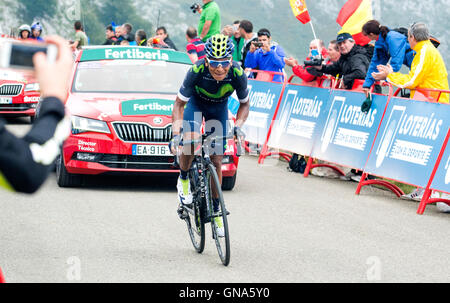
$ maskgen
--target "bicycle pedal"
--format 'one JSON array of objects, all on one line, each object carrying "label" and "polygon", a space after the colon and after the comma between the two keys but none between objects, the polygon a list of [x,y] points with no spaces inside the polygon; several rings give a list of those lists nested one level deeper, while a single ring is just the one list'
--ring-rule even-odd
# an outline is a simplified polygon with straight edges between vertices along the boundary
[{"label": "bicycle pedal", "polygon": [[178,215],[182,221],[183,220],[184,220],[188,218],[189,217],[188,214],[183,207],[179,207],[177,211]]}]

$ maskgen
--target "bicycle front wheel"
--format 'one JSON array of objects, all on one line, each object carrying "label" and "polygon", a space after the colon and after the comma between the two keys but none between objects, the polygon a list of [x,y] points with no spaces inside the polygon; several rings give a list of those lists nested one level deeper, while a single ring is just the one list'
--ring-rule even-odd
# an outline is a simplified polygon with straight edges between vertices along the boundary
[{"label": "bicycle front wheel", "polygon": [[[198,194],[199,193],[195,193],[194,197],[194,201],[191,207],[185,207],[187,214],[185,218],[187,225],[189,234],[193,245],[195,249],[199,254],[203,253],[205,246],[205,226],[203,216],[204,211],[205,207],[204,202]],[[196,178],[192,170],[191,170],[189,178],[191,183],[191,189],[195,189],[197,185],[196,184]]]},{"label": "bicycle front wheel", "polygon": [[[230,262],[230,240],[227,216],[228,216],[228,211],[226,210],[224,201],[223,194],[215,166],[209,163],[209,170],[210,174],[209,183],[209,200],[211,219],[212,233],[215,241],[219,256],[224,266],[228,266]],[[213,193],[216,193],[218,196],[218,204],[216,198],[216,206],[213,200]]]}]

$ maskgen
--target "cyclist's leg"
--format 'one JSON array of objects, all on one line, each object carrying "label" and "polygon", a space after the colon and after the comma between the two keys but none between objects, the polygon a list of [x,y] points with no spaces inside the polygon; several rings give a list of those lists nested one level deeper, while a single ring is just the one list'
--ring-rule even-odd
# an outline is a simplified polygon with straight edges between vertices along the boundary
[{"label": "cyclist's leg", "polygon": [[[227,134],[228,110],[228,107],[226,102],[216,105],[210,109],[205,113],[206,127],[206,132],[210,133],[214,136],[225,137]],[[215,142],[215,145],[213,149],[213,155],[211,155],[211,160],[216,169],[217,174],[219,178],[220,183],[222,183],[222,167],[223,157],[227,147],[227,141],[228,140],[224,139],[219,142]],[[213,188],[213,198],[218,199],[219,195],[216,189],[217,188]]]},{"label": "cyclist's leg", "polygon": [[[184,143],[194,140],[197,140],[201,138],[201,129],[203,118],[202,110],[195,99],[191,98],[187,104],[184,111],[183,120],[183,133],[182,135]],[[184,144],[180,157],[180,169],[183,171],[188,171],[190,168],[195,155],[194,152],[195,149],[193,145],[189,144]]]},{"label": "cyclist's leg", "polygon": [[198,139],[200,135],[202,116],[201,112],[193,98],[188,103],[184,111],[183,120],[183,140],[184,144],[179,158],[180,171],[180,175],[177,186],[179,201],[183,205],[189,205],[193,202],[193,198],[188,174],[194,158],[194,147],[189,141]]}]

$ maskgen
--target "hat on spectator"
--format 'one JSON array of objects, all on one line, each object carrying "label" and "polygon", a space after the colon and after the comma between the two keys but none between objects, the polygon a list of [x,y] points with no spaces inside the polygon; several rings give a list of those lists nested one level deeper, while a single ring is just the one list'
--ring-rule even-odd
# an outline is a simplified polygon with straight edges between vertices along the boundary
[{"label": "hat on spectator", "polygon": [[339,43],[343,42],[349,39],[353,39],[352,35],[348,33],[342,33],[338,35],[336,40],[338,44]]}]

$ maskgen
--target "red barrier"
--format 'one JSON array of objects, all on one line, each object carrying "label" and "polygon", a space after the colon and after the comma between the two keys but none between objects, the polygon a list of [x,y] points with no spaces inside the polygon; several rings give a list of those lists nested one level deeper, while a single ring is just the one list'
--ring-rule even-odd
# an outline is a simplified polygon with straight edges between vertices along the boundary
[{"label": "red barrier", "polygon": [[6,281],[2,272],[1,267],[0,269],[0,283],[6,283]]},{"label": "red barrier", "polygon": [[417,211],[417,214],[422,215],[425,211],[426,207],[428,204],[432,204],[438,202],[442,202],[446,203],[450,206],[450,200],[438,198],[434,198],[430,199],[431,193],[432,195],[432,191],[430,188],[435,176],[437,170],[441,162],[444,153],[448,143],[450,136],[450,129],[449,129],[445,140],[442,148],[441,149],[438,159],[436,163],[429,181],[425,190],[425,192],[421,201],[419,207]]},{"label": "red barrier", "polygon": [[[366,180],[369,174],[363,172],[361,179],[357,187],[355,194],[359,195],[362,189],[362,187],[370,185],[376,185],[384,187],[393,192],[397,197],[401,197],[405,193],[397,186],[387,181],[378,179],[374,180]],[[389,103],[392,98],[396,94],[393,94],[393,89],[392,85],[387,82],[384,82],[380,85],[384,86],[388,86],[389,88],[388,98],[386,106],[381,119],[380,125],[379,125],[373,142],[366,162],[366,166],[369,159],[372,152],[380,129],[383,122],[386,111]],[[373,92],[374,86],[371,87]],[[400,92],[397,89],[396,93]]]}]

